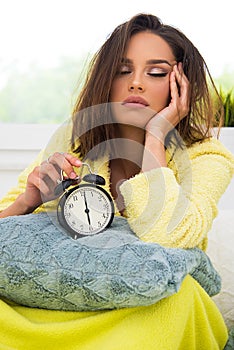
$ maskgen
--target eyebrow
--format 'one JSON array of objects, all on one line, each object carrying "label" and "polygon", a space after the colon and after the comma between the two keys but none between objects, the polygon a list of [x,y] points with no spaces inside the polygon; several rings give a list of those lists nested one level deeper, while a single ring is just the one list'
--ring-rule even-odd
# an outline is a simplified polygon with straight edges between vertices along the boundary
[{"label": "eyebrow", "polygon": [[[166,64],[170,66],[172,66],[172,64],[170,64],[167,60],[163,59],[149,59],[151,60],[147,60],[146,63],[147,65],[154,64],[162,64],[162,63]],[[122,60],[122,64],[123,63],[129,64],[133,62],[133,61],[127,58],[123,58]]]}]

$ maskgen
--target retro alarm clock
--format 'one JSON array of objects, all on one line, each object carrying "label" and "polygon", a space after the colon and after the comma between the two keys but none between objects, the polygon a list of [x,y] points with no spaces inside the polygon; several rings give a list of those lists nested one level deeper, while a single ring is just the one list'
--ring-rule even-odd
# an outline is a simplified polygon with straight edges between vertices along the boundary
[{"label": "retro alarm clock", "polygon": [[[82,166],[87,166],[90,172],[82,178],[79,176],[73,180],[71,179],[64,179],[61,171],[61,179],[55,189],[55,196],[61,195],[57,209],[57,216],[60,224],[74,240],[75,239],[86,236],[97,234],[101,232],[111,225],[114,215],[114,205],[111,197],[107,191],[101,186],[105,185],[105,179],[99,175],[93,173],[89,165],[83,162]],[[79,184],[82,180],[86,183]]]}]

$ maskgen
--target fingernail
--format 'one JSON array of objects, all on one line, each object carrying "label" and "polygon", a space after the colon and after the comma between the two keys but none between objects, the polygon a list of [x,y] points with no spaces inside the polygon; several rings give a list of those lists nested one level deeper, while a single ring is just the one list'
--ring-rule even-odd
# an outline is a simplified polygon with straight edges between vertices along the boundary
[{"label": "fingernail", "polygon": [[72,171],[73,172],[71,172],[69,177],[72,179],[76,178],[77,177],[76,173]]},{"label": "fingernail", "polygon": [[79,166],[81,165],[81,161],[80,160],[76,160],[75,163],[78,167]]}]

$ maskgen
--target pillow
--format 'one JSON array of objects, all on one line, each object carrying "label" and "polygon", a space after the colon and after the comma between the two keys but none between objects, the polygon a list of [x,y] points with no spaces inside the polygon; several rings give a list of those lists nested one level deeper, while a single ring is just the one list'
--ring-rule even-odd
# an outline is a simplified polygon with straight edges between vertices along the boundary
[{"label": "pillow", "polygon": [[175,293],[179,288],[185,276],[190,272],[200,282],[210,295],[218,293],[220,289],[220,278],[205,253],[198,249],[181,249],[165,248],[155,243],[145,243],[139,240],[130,229],[126,220],[121,217],[115,217],[110,228],[100,234],[74,240],[59,227],[55,220],[55,216],[43,213],[4,218],[0,220],[0,295],[4,298],[26,306],[58,310],[81,311],[119,308],[153,304],[159,300]]}]

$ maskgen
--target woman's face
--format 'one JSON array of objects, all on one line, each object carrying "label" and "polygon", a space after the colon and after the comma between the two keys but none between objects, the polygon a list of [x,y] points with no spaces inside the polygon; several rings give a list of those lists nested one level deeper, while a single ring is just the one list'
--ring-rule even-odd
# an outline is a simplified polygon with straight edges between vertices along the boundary
[{"label": "woman's face", "polygon": [[132,36],[126,50],[125,55],[122,59],[122,63],[113,82],[110,95],[110,102],[119,102],[113,104],[112,107],[116,121],[120,123],[134,125],[140,127],[144,127],[152,115],[158,112],[168,105],[170,98],[169,78],[173,67],[176,63],[175,58],[170,47],[165,40],[153,33],[149,32],[141,32]]}]

